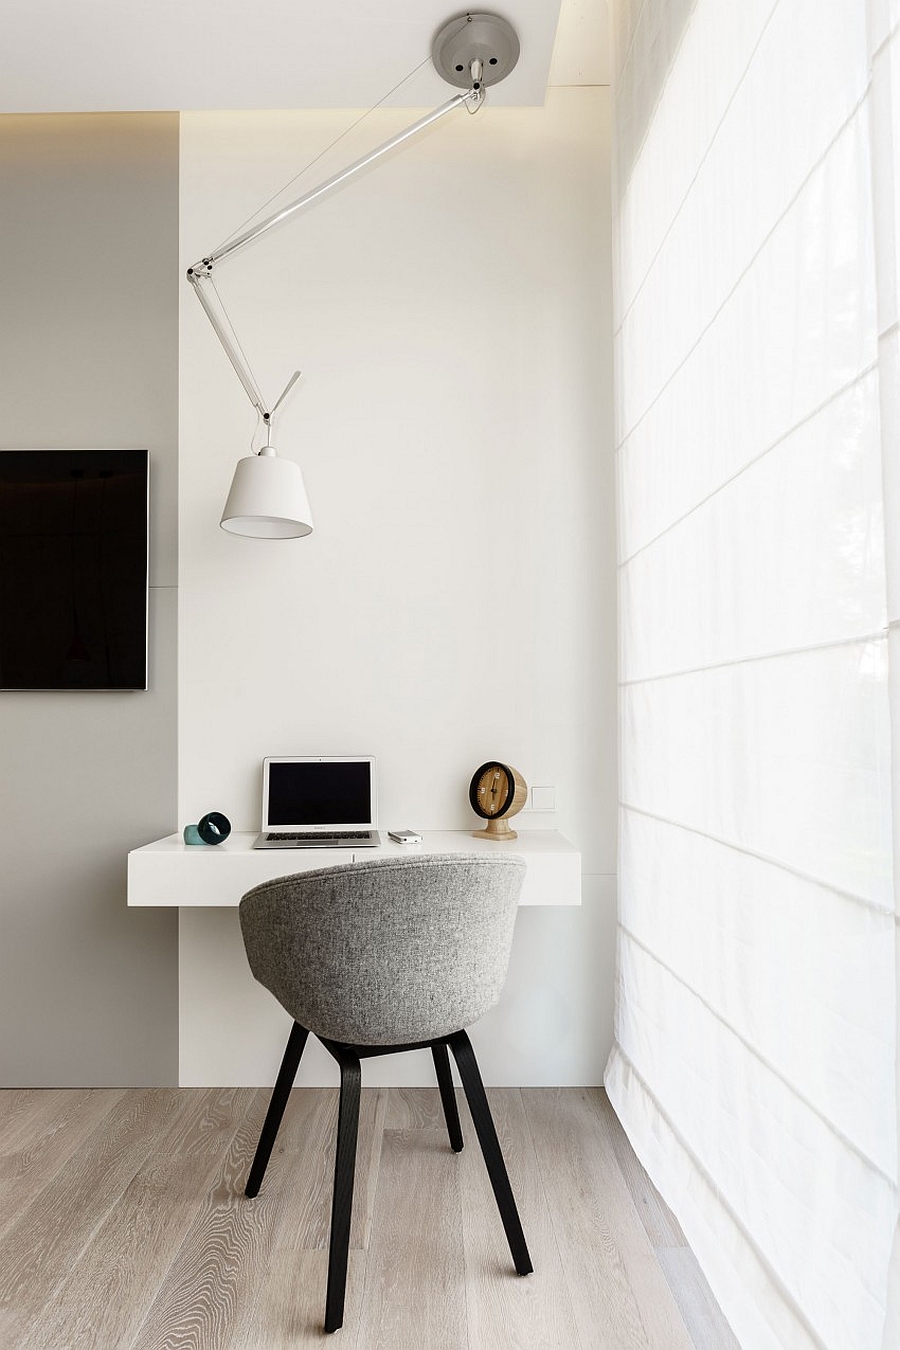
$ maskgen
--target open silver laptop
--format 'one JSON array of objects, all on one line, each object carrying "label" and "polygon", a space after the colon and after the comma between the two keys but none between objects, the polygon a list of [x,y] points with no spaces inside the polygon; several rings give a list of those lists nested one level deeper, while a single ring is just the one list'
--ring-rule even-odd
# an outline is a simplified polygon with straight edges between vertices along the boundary
[{"label": "open silver laptop", "polygon": [[253,848],[356,848],[377,846],[380,842],[376,824],[375,759],[370,756],[266,757],[263,766],[262,830]]}]

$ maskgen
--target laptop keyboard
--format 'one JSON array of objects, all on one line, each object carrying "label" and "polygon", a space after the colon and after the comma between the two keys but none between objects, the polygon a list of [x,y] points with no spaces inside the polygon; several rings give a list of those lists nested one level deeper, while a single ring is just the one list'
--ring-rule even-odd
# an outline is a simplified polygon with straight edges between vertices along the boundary
[{"label": "laptop keyboard", "polygon": [[265,837],[270,841],[311,841],[329,839],[369,839],[372,831],[364,831],[305,832],[268,833]]}]

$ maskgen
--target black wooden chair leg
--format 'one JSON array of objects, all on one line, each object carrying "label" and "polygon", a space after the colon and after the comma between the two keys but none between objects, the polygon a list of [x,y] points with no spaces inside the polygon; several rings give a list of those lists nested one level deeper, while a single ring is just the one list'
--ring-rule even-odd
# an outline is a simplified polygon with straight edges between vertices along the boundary
[{"label": "black wooden chair leg", "polygon": [[252,1198],[257,1195],[261,1186],[309,1032],[295,1021],[290,1033],[280,1069],[275,1084],[245,1189],[245,1195]]},{"label": "black wooden chair leg", "polygon": [[454,1152],[461,1152],[464,1145],[451,1073],[447,1046],[445,1042],[433,1042],[431,1047],[450,1144]]},{"label": "black wooden chair leg", "polygon": [[522,1276],[531,1273],[533,1269],[484,1088],[472,1046],[465,1031],[459,1031],[448,1037],[447,1042],[452,1050],[458,1066],[462,1083],[483,1154],[517,1273]]},{"label": "black wooden chair leg", "polygon": [[325,1332],[333,1332],[342,1325],[343,1319],[354,1184],[360,1101],[361,1074],[359,1057],[348,1047],[324,1042],[340,1065],[341,1077],[340,1099],[335,1164],[326,1302]]}]

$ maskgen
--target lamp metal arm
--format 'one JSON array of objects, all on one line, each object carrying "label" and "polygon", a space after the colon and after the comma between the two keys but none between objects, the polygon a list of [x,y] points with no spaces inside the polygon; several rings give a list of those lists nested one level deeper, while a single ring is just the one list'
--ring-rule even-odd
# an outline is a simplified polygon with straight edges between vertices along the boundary
[{"label": "lamp metal arm", "polygon": [[204,283],[208,282],[210,274],[198,271],[196,266],[188,269],[187,277],[221,345],[233,367],[250,401],[264,420],[268,420],[270,415],[258,390],[247,362],[224,326],[216,309],[213,305]]},{"label": "lamp metal arm", "polygon": [[255,240],[302,209],[338,186],[346,180],[450,112],[467,103],[481,104],[484,100],[484,87],[478,84],[456,96],[317,186],[225,245],[205,256],[188,269],[188,278],[195,274],[209,276],[214,265]]},{"label": "lamp metal arm", "polygon": [[244,356],[232,338],[211,300],[207,287],[211,280],[214,266],[262,236],[372,163],[450,112],[467,104],[473,104],[476,111],[484,101],[485,91],[479,77],[480,69],[477,76],[473,70],[473,85],[331,177],[302,196],[223,246],[200,259],[187,269],[187,278],[251,402],[268,425],[274,410],[267,409]]}]

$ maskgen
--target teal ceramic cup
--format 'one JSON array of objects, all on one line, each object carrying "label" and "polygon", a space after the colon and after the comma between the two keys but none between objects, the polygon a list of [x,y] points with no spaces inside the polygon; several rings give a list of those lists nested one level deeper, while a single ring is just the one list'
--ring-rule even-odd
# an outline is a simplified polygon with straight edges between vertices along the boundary
[{"label": "teal ceramic cup", "polygon": [[227,839],[231,832],[231,824],[227,817],[219,812],[211,812],[204,816],[198,823],[185,826],[183,832],[183,838],[186,845],[217,845]]}]

